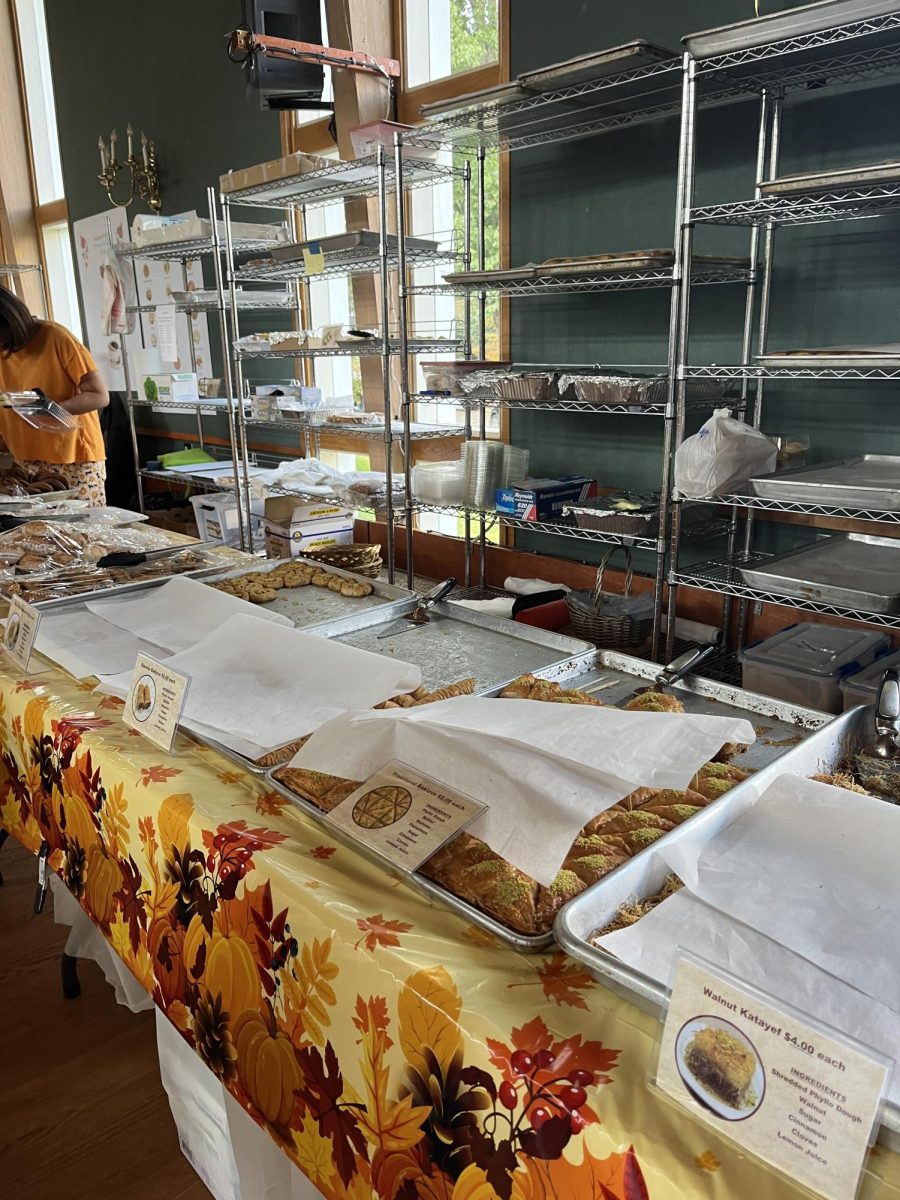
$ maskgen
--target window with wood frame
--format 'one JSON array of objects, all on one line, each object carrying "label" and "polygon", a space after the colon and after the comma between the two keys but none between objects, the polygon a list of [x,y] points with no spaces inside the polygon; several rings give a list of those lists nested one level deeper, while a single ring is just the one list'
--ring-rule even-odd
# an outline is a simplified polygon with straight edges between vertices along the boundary
[{"label": "window with wood frame", "polygon": [[61,163],[44,4],[43,0],[12,0],[11,11],[13,15],[30,153],[33,198],[41,258],[47,287],[48,315],[68,328],[79,338],[83,336]]}]

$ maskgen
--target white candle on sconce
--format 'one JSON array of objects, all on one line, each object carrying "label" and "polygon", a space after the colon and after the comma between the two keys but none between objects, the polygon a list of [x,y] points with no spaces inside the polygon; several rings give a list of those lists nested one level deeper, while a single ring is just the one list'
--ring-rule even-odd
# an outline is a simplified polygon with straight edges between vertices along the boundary
[{"label": "white candle on sconce", "polygon": [[142,157],[145,168],[149,166],[148,145],[148,140],[144,131],[141,131],[141,137]]},{"label": "white candle on sconce", "polygon": [[115,165],[116,161],[116,153],[117,133],[115,129],[112,129],[110,137],[110,161],[111,165]]},{"label": "white candle on sconce", "polygon": [[98,147],[100,155],[101,165],[101,169],[104,173],[107,168],[107,153],[105,144],[102,135],[98,139]]},{"label": "white candle on sconce", "polygon": [[129,122],[126,128],[128,156],[128,159],[131,160],[133,156],[133,128],[130,122]]}]

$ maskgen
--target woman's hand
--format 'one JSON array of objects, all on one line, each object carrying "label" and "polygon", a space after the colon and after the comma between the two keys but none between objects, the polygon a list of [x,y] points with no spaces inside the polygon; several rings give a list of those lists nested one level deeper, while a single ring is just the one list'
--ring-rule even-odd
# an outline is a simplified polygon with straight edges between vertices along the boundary
[{"label": "woman's hand", "polygon": [[84,414],[102,409],[109,405],[109,394],[100,372],[95,370],[84,375],[80,381],[78,393],[70,399],[60,402],[62,407],[66,409],[72,415]]}]

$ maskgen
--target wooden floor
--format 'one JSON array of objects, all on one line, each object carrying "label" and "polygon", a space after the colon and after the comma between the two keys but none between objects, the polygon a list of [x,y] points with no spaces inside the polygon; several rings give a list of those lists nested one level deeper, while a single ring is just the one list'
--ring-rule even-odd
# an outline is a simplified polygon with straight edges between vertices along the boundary
[{"label": "wooden floor", "polygon": [[68,928],[54,923],[51,896],[41,917],[32,915],[37,861],[10,838],[0,852],[0,989],[0,1190],[4,1200],[207,1200],[211,1197],[180,1151],[167,1099],[159,1078],[153,1012],[135,1014],[116,1004],[113,991],[94,962],[80,963],[81,997],[70,1001],[63,999],[60,981],[60,959]]}]

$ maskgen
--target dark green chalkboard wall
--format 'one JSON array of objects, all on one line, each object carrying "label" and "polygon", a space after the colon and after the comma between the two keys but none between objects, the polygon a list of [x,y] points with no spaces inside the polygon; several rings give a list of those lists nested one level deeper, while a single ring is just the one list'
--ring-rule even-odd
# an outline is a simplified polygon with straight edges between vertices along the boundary
[{"label": "dark green chalkboard wall", "polygon": [[[677,119],[557,147],[519,152],[511,157],[511,262],[541,261],[545,257],[673,245]],[[770,347],[900,340],[900,220],[890,218],[778,231]],[[538,0],[516,0],[511,6],[511,74],[640,37],[679,51],[682,34],[753,16],[752,0],[629,0],[558,0],[551,8]],[[513,357],[525,361],[664,363],[669,294],[655,291],[513,301],[511,323]],[[658,487],[662,424],[647,418],[512,413],[512,441],[531,447],[534,474],[583,472],[610,486]],[[782,170],[872,161],[900,151],[900,85],[881,83],[854,90],[807,93],[785,105]],[[766,391],[764,428],[776,432],[798,430],[811,436],[813,462],[862,451],[900,452],[896,385],[781,384]],[[700,113],[697,203],[748,197],[753,185],[758,109],[753,102]],[[743,303],[743,290],[735,285],[693,289],[692,361],[738,362]],[[698,233],[696,250],[746,253],[747,231],[714,228]],[[594,548],[540,535],[519,535],[520,546],[586,560]],[[760,525],[759,546],[766,547],[776,527]],[[763,2],[764,12],[792,6]]]}]

